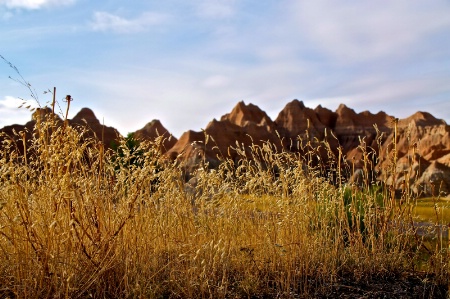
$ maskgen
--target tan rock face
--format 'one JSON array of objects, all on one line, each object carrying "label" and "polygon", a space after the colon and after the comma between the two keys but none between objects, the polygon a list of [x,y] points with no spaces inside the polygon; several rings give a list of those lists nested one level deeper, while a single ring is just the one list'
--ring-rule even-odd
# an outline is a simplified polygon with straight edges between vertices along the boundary
[{"label": "tan rock face", "polygon": [[413,126],[417,127],[428,127],[433,126],[446,125],[446,121],[438,119],[429,113],[419,111],[408,117],[404,119],[399,120],[399,127],[407,127],[412,123]]},{"label": "tan rock face", "polygon": [[336,112],[337,116],[336,122],[335,129],[336,134],[359,134],[376,133],[374,126],[375,124],[380,131],[384,132],[389,130],[393,126],[391,125],[393,117],[392,117],[381,111],[376,114],[373,114],[368,111],[364,111],[358,114],[354,110],[349,108],[342,103],[338,108]]},{"label": "tan rock face", "polygon": [[270,142],[274,144],[279,144],[279,140],[275,133],[275,125],[267,114],[254,105],[240,102],[233,109],[231,113],[222,116],[220,120],[213,119],[206,127],[204,132],[197,132],[189,131],[183,134],[178,141],[167,153],[172,158],[178,158],[180,162],[184,165],[187,172],[192,170],[196,167],[195,163],[202,162],[208,162],[210,167],[214,167],[218,165],[222,159],[229,158],[234,160],[239,158],[238,152],[231,147],[245,147],[248,151],[250,144],[256,144],[260,145],[265,142]]},{"label": "tan rock face", "polygon": [[[236,142],[248,148],[252,141],[258,144],[262,141],[268,141],[277,144],[283,138],[285,149],[297,151],[298,148],[289,147],[287,140],[296,140],[298,136],[305,139],[327,140],[337,157],[337,148],[341,146],[343,157],[354,170],[366,168],[371,172],[369,180],[378,179],[393,185],[400,190],[407,185],[418,194],[430,197],[432,188],[429,179],[433,178],[434,184],[441,184],[442,195],[448,191],[449,185],[446,167],[450,165],[450,129],[444,121],[436,119],[429,113],[419,112],[407,118],[398,121],[396,146],[397,152],[397,163],[394,169],[390,166],[393,160],[394,118],[382,111],[375,114],[366,111],[358,113],[343,104],[334,112],[321,106],[311,109],[306,107],[302,101],[294,100],[286,105],[274,122],[267,115],[255,105],[239,102],[229,114],[224,115],[221,119],[210,122],[203,133],[189,133],[190,138],[183,138],[171,149],[172,157],[178,156],[193,163],[200,151],[204,160],[214,165],[218,164],[218,156],[236,159],[236,153],[229,150],[229,146],[236,146]],[[328,153],[321,150],[322,160],[326,161]],[[206,134],[211,136],[207,144],[205,138]],[[275,136],[277,131],[281,137]]]},{"label": "tan rock face", "polygon": [[345,104],[340,104],[336,112],[337,116],[336,120],[336,124],[334,130],[338,135],[351,134],[359,133],[363,133],[363,127],[359,125],[357,120],[358,116],[354,110],[349,108]]},{"label": "tan rock face", "polygon": [[295,100],[286,105],[285,107],[279,114],[275,121],[275,122],[278,127],[284,129],[281,131],[285,132],[285,137],[291,138],[295,138],[300,135],[300,136],[304,136],[307,134],[313,137],[323,138],[324,132],[327,127],[320,119],[317,112],[309,108],[305,107],[303,102]]},{"label": "tan rock face", "polygon": [[[396,179],[393,179],[393,174],[381,173],[379,178],[393,183],[396,188],[400,189],[406,177],[414,192],[421,196],[433,196],[442,195],[447,196],[450,190],[449,161],[448,155],[450,154],[450,126],[446,125],[445,121],[434,118],[431,114],[423,112],[418,112],[409,117],[398,121],[397,139],[396,146],[398,157]],[[391,161],[393,153],[394,132],[390,133],[382,147],[381,160],[378,166],[379,169],[386,169]],[[412,155],[416,158],[411,160]],[[437,192],[438,188],[441,193]]]},{"label": "tan rock face", "polygon": [[159,120],[153,120],[148,123],[141,129],[134,132],[134,137],[138,139],[144,140],[155,141],[160,135],[163,139],[163,142],[161,146],[161,152],[164,153],[166,152],[174,146],[178,140],[178,139],[171,135],[169,131],[163,126]]},{"label": "tan rock face", "polygon": [[[420,196],[445,195],[450,193],[450,126],[426,112],[418,112],[407,118],[398,120],[397,125],[397,137],[394,141],[394,118],[383,112],[373,114],[367,111],[359,113],[343,104],[334,112],[319,105],[314,109],[307,108],[302,101],[294,100],[286,105],[274,121],[257,106],[240,102],[227,114],[211,121],[203,132],[186,131],[178,140],[170,135],[158,120],[153,120],[141,129],[135,132],[135,138],[152,140],[160,135],[166,138],[163,144],[167,157],[178,160],[184,167],[187,177],[201,164],[208,163],[210,167],[216,167],[224,157],[236,160],[242,157],[231,147],[243,149],[248,156],[251,144],[261,145],[265,142],[271,142],[278,150],[303,151],[296,145],[298,136],[303,143],[310,142],[315,146],[320,145],[323,140],[328,140],[333,155],[338,156],[338,148],[341,148],[342,156],[356,173],[349,173],[354,183],[362,180],[357,178],[363,169],[368,169],[371,173],[370,180],[377,179],[393,186],[398,190],[404,190],[405,186]],[[75,126],[87,126],[90,130],[89,136],[96,136],[108,146],[120,135],[114,128],[102,125],[90,109],[84,108],[69,122]],[[44,108],[34,112],[31,121],[24,125],[15,125],[4,127],[1,131],[12,136],[13,129],[18,132],[27,128],[30,133],[39,120],[51,115],[50,109]],[[322,145],[319,153],[321,161],[326,163],[331,154]],[[58,117],[58,122],[62,125],[62,120]]]},{"label": "tan rock face", "polygon": [[361,138],[369,146],[375,147],[376,145],[375,139],[376,139],[378,132],[390,132],[390,127],[393,118],[382,111],[375,114],[365,111],[358,114],[352,109],[349,108],[343,104],[341,104],[336,111],[337,117],[335,126],[333,129],[339,140],[340,144],[343,148],[344,153],[347,154],[355,148],[361,143]]},{"label": "tan rock face", "polygon": [[448,196],[450,193],[450,168],[434,160],[426,169],[417,181],[413,185],[414,190],[417,194],[425,196]]},{"label": "tan rock face", "polygon": [[[380,132],[390,132],[390,125],[392,117],[383,112],[375,114],[365,111],[358,114],[354,110],[349,108],[342,103],[335,112],[325,108],[320,105],[313,110],[304,106],[302,102],[294,100],[285,107],[280,113],[275,122],[284,134],[284,137],[294,139],[298,136],[306,136],[315,137],[321,140],[326,137],[332,148],[342,147],[344,155],[347,155],[360,144],[360,138],[364,138],[367,145],[372,147],[377,134],[374,124]],[[337,139],[330,137],[332,131]],[[308,130],[308,134],[304,133]],[[329,132],[326,135],[325,131]]]},{"label": "tan rock face", "polygon": [[85,126],[89,129],[87,136],[90,137],[94,137],[103,142],[106,148],[110,148],[115,140],[119,138],[120,134],[115,128],[103,125],[97,118],[92,110],[88,108],[82,108],[76,115],[73,119],[69,120],[69,123],[73,126]]},{"label": "tan rock face", "polygon": [[316,113],[321,123],[322,123],[328,128],[335,128],[337,119],[337,113],[334,112],[328,109],[323,107],[319,104],[314,110]]},{"label": "tan rock face", "polygon": [[229,114],[222,116],[221,121],[227,120],[231,123],[241,127],[245,127],[249,123],[254,123],[258,125],[264,126],[268,126],[270,127],[274,125],[272,121],[265,112],[255,105],[251,104],[247,105],[242,101],[237,104]]},{"label": "tan rock face", "polygon": [[86,123],[92,126],[93,125],[100,125],[100,121],[97,118],[92,110],[88,108],[82,108],[75,116],[71,121],[73,123]]}]

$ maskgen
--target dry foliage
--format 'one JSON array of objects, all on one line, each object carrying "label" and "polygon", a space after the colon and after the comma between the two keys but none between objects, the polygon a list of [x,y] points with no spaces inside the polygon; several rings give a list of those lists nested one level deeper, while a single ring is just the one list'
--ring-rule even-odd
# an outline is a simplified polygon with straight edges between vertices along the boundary
[{"label": "dry foliage", "polygon": [[[327,149],[327,145],[301,140],[303,154],[277,151],[274,145],[253,146],[250,151],[237,147],[242,157],[236,162],[225,159],[215,171],[204,165],[195,174],[197,184],[188,188],[178,163],[165,160],[158,150],[161,139],[151,142],[142,142],[132,152],[124,142],[119,145],[121,156],[113,151],[106,151],[98,140],[84,138],[87,129],[58,124],[50,117],[38,120],[31,140],[26,140],[20,132],[10,138],[4,135],[0,159],[0,297],[37,298],[245,298],[273,297],[288,298],[328,296],[346,280],[363,284],[373,280],[401,279],[404,275],[418,275],[425,286],[416,295],[431,296],[449,284],[449,261],[448,240],[442,237],[430,243],[416,232],[412,216],[414,200],[406,187],[398,200],[393,192],[381,183],[372,181],[371,167],[366,168],[359,186],[349,184],[344,173],[352,173],[352,165],[345,165],[345,157],[331,153],[326,163],[317,158],[319,150]],[[370,164],[369,154],[362,140],[361,148]],[[395,145],[391,157],[395,166]]]}]

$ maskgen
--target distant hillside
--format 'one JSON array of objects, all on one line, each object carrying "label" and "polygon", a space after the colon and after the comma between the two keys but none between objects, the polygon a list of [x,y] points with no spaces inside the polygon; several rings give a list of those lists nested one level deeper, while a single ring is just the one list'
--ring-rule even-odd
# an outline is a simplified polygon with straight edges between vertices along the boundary
[{"label": "distant hillside", "polygon": [[[390,177],[386,170],[392,161],[395,118],[381,111],[375,114],[368,111],[357,113],[342,103],[335,112],[319,105],[316,109],[307,108],[302,101],[294,100],[284,107],[275,120],[271,120],[269,116],[257,106],[240,102],[228,113],[218,120],[214,119],[207,125],[204,133],[191,131],[185,132],[167,154],[172,158],[178,157],[186,167],[186,172],[190,173],[202,162],[207,161],[212,168],[220,164],[219,157],[238,159],[238,153],[229,148],[238,144],[248,151],[251,144],[260,145],[268,141],[279,150],[283,149],[294,152],[302,152],[302,147],[309,143],[320,148],[318,154],[322,163],[326,164],[330,154],[321,143],[325,139],[330,146],[333,156],[338,157],[338,148],[341,148],[342,156],[353,169],[348,178],[351,182],[360,183],[364,178],[358,177],[361,172],[357,170],[367,166],[374,176],[366,179],[386,181],[398,190],[404,187],[406,178],[412,182],[411,191],[421,196],[437,195],[438,190],[445,196],[450,193],[450,128],[445,121],[437,119],[428,113],[418,112],[407,118],[398,120],[396,148],[398,152],[396,177]],[[365,158],[360,146],[365,146],[367,154]],[[207,142],[205,135],[209,136]]]},{"label": "distant hillside", "polygon": [[[319,105],[313,109],[306,107],[302,101],[294,100],[286,105],[274,121],[256,105],[240,102],[228,113],[222,116],[220,120],[214,119],[207,125],[204,132],[187,131],[178,139],[172,136],[159,120],[153,120],[134,133],[135,137],[142,140],[153,140],[162,135],[164,139],[161,150],[171,159],[178,159],[184,166],[188,178],[201,163],[207,162],[213,168],[219,165],[221,159],[228,158],[235,160],[239,159],[238,152],[230,148],[238,146],[249,153],[251,144],[260,145],[268,141],[278,150],[303,153],[305,145],[313,145],[319,148],[315,162],[326,164],[330,158],[339,156],[339,147],[343,158],[354,169],[347,177],[350,182],[361,183],[364,178],[358,177],[360,168],[369,167],[373,174],[371,178],[387,182],[400,190],[408,179],[412,185],[412,191],[422,196],[430,196],[440,190],[444,196],[450,194],[450,128],[444,120],[437,119],[427,112],[418,112],[404,119],[398,120],[382,111],[375,114],[368,111],[357,113],[342,103],[335,112]],[[114,140],[121,137],[116,129],[102,125],[96,117],[93,111],[84,107],[69,123],[73,125],[80,125],[89,127],[91,136],[95,136],[104,142],[108,148]],[[36,123],[37,116],[52,113],[49,109],[44,108],[35,112],[29,122],[23,125],[13,125],[4,127],[0,131],[9,135],[24,130],[31,132]],[[385,170],[391,166],[394,143],[394,122],[397,122],[397,139],[394,146],[398,151],[395,177],[390,176]],[[322,141],[326,141],[330,146],[332,157],[326,149]],[[365,147],[368,155],[364,156],[361,146]]]}]

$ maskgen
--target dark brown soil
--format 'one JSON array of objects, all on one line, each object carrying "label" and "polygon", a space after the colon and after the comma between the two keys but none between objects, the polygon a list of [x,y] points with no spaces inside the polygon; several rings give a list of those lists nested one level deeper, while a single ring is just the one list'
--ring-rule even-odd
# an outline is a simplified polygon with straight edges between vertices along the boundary
[{"label": "dark brown soil", "polygon": [[450,299],[449,284],[437,283],[434,278],[419,274],[409,274],[401,277],[383,278],[376,278],[354,282],[353,280],[342,278],[329,286],[328,290],[321,293],[316,293],[314,298],[439,298]]}]

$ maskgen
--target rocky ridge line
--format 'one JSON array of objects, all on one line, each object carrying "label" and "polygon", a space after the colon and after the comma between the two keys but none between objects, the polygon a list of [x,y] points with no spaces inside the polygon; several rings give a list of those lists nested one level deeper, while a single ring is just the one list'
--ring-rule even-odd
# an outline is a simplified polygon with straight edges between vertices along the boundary
[{"label": "rocky ridge line", "polygon": [[[412,192],[422,196],[438,195],[437,189],[445,196],[450,193],[450,126],[443,120],[438,119],[426,112],[418,112],[404,119],[398,120],[396,148],[398,152],[395,177],[382,170],[391,167],[395,118],[382,111],[375,114],[368,111],[357,113],[342,103],[335,112],[319,105],[314,109],[306,107],[302,101],[293,100],[282,109],[274,121],[256,105],[239,102],[230,113],[223,115],[219,120],[214,119],[208,124],[203,132],[187,131],[177,140],[158,120],[153,120],[133,134],[137,139],[154,141],[159,135],[163,137],[162,151],[171,159],[177,159],[184,165],[188,177],[201,164],[207,162],[212,169],[219,165],[221,158],[239,159],[239,155],[230,147],[239,147],[248,152],[251,144],[261,145],[265,142],[269,142],[279,150],[301,151],[301,143],[328,141],[336,157],[338,146],[349,165],[354,165],[356,170],[350,181],[361,182],[357,175],[364,166],[363,155],[360,147],[361,143],[371,152],[380,154],[369,165],[374,174],[373,179],[385,181],[399,189],[404,188],[406,182],[410,183]],[[90,137],[95,136],[108,147],[121,136],[116,129],[102,125],[96,117],[93,111],[84,107],[69,123],[90,128]],[[52,112],[47,108],[36,110],[31,120],[24,125],[13,125],[4,127],[0,131],[12,136],[13,129],[18,132],[26,129],[31,132],[36,123],[37,116],[42,117]],[[323,161],[327,160],[327,152],[321,152]]]}]

